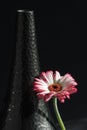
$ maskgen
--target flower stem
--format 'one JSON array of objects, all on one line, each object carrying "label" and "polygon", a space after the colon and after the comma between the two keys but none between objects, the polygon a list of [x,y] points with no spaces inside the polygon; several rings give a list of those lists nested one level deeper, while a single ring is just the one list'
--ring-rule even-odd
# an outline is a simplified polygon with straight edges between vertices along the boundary
[{"label": "flower stem", "polygon": [[59,112],[57,102],[57,98],[55,97],[53,97],[53,103],[54,111],[56,115],[57,120],[61,129],[62,130],[66,130],[66,129],[63,122]]}]

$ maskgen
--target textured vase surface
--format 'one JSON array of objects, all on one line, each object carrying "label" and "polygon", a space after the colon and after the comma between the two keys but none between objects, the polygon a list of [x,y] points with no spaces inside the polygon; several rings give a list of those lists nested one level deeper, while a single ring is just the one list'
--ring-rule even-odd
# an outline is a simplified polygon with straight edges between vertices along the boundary
[{"label": "textured vase surface", "polygon": [[19,10],[17,12],[17,27],[16,46],[15,55],[14,64],[11,77],[11,81],[9,85],[9,98],[7,98],[8,103],[6,112],[6,116],[5,120],[3,124],[4,124],[2,129],[5,130],[54,130],[55,128],[51,120],[51,118],[49,115],[48,106],[43,100],[39,100],[39,102],[33,91],[33,82],[34,78],[38,76],[40,72],[39,59],[38,54],[36,37],[35,26],[35,20],[34,13],[33,11]]}]

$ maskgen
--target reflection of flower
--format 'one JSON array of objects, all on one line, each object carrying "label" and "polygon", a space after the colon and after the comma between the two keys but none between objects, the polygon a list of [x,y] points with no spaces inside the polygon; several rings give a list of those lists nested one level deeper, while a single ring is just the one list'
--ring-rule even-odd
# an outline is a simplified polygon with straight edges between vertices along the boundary
[{"label": "reflection of flower", "polygon": [[72,94],[76,92],[77,92],[77,88],[75,87],[77,84],[72,76],[69,74],[68,73],[63,76],[62,77],[58,71],[54,71],[56,72],[54,74],[53,71],[49,70],[51,71],[42,72],[39,77],[40,78],[35,78],[34,83],[34,91],[37,92],[37,95],[39,99],[44,99],[45,102],[49,101],[53,96],[58,98],[62,103],[64,102],[66,98],[70,98],[70,94]]}]

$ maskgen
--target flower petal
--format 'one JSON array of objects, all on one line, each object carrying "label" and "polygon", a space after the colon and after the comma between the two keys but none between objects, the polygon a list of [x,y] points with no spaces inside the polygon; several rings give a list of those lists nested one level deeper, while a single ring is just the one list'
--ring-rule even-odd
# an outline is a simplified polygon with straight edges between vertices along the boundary
[{"label": "flower petal", "polygon": [[53,76],[54,76],[54,82],[57,83],[57,82],[60,78],[61,77],[59,72],[57,71],[56,70]]},{"label": "flower petal", "polygon": [[40,76],[40,80],[41,78],[45,83],[50,84],[50,82],[48,78],[47,77],[46,73],[44,72],[42,72]]},{"label": "flower petal", "polygon": [[64,102],[66,98],[70,99],[70,94],[76,93],[77,92],[77,88],[76,88],[73,86],[69,87],[71,86],[67,87],[65,88],[67,89],[65,89],[59,93],[58,92],[55,96],[62,102]]},{"label": "flower petal", "polygon": [[48,91],[48,87],[47,86],[35,85],[34,89],[33,90],[37,92]]},{"label": "flower petal", "polygon": [[75,86],[77,85],[77,84],[74,79],[70,74],[65,74],[59,81],[59,82],[62,86],[63,88],[69,86],[73,86],[71,85]]},{"label": "flower petal", "polygon": [[51,93],[46,94],[44,98],[44,101],[47,102],[56,94],[49,92]]},{"label": "flower petal", "polygon": [[74,81],[70,81],[72,82],[66,82],[62,84],[63,89],[66,89],[64,88],[71,86],[69,87],[74,86],[76,86],[78,84]]},{"label": "flower petal", "polygon": [[65,90],[69,92],[69,94],[72,94],[77,92],[77,88],[76,88],[73,86],[69,86],[68,88],[67,86]]},{"label": "flower petal", "polygon": [[62,92],[55,95],[63,104],[66,98],[70,99],[68,98],[70,98],[69,94],[70,96],[69,92],[65,91],[62,91]]},{"label": "flower petal", "polygon": [[33,84],[34,84],[34,89],[33,90],[37,92],[48,91],[48,87],[46,83],[44,82],[43,81],[43,80],[36,78],[35,79],[35,80]]},{"label": "flower petal", "polygon": [[68,74],[63,75],[65,76],[61,76],[60,80],[59,78],[59,83],[62,84],[66,78],[70,77],[70,75]]},{"label": "flower petal", "polygon": [[37,83],[42,83],[43,85],[47,85],[46,82],[45,82],[41,79],[35,78],[35,79],[34,83],[39,82]]},{"label": "flower petal", "polygon": [[37,93],[38,98],[41,99],[45,99],[46,94],[47,94],[51,93],[49,91],[45,91],[43,92]]},{"label": "flower petal", "polygon": [[49,71],[51,70],[47,71],[46,72],[46,76],[49,81],[49,85],[54,83],[53,78],[53,71]]}]

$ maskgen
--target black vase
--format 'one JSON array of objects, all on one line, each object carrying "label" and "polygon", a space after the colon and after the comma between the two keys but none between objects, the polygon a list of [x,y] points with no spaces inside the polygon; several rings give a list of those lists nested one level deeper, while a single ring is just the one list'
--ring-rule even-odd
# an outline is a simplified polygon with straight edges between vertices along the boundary
[{"label": "black vase", "polygon": [[16,50],[13,71],[12,69],[11,78],[8,80],[12,80],[11,81],[9,85],[9,95],[7,99],[7,109],[5,109],[6,113],[2,129],[5,130],[54,130],[56,129],[51,119],[50,113],[48,113],[48,104],[44,103],[43,99],[38,101],[33,90],[33,82],[34,78],[38,76],[40,72],[39,61],[36,42],[37,44],[36,37],[35,27],[34,12],[32,11],[18,10],[17,13],[17,25]]}]

